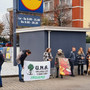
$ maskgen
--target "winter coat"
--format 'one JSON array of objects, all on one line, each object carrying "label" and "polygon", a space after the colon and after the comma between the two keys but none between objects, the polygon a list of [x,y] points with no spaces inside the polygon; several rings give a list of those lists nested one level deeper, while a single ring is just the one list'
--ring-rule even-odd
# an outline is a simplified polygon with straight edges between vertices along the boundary
[{"label": "winter coat", "polygon": [[53,57],[51,53],[45,52],[44,51],[43,58],[44,61],[49,61],[49,59],[53,59]]},{"label": "winter coat", "polygon": [[69,58],[70,62],[75,62],[76,56],[75,58],[75,53],[72,51],[71,50]]},{"label": "winter coat", "polygon": [[87,63],[90,56],[90,53],[87,53],[86,56],[86,61]]},{"label": "winter coat", "polygon": [[[77,53],[77,63],[80,64],[84,64],[85,62],[85,54],[84,53],[79,55]],[[81,59],[81,57],[84,57],[84,59]]]},{"label": "winter coat", "polygon": [[59,67],[59,58],[65,58],[64,53],[58,54],[57,52],[55,59],[55,65],[58,69]]},{"label": "winter coat", "polygon": [[17,64],[21,64],[23,68],[25,58],[27,57],[26,50],[22,50],[24,51],[21,51],[17,57],[16,62],[17,60]]},{"label": "winter coat", "polygon": [[4,62],[4,58],[2,53],[1,52],[0,50],[0,67]]}]

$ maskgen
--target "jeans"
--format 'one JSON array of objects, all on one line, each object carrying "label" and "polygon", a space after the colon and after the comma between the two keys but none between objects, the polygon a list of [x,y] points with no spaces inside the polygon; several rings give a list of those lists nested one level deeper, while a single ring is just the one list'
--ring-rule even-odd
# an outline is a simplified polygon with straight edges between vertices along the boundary
[{"label": "jeans", "polygon": [[0,85],[2,85],[2,81],[1,74],[1,70],[2,68],[0,64]]},{"label": "jeans", "polygon": [[74,75],[73,70],[74,72],[74,62],[72,61],[70,61],[71,71],[71,75]]},{"label": "jeans", "polygon": [[80,75],[80,71],[82,76],[83,74],[83,64],[78,64],[78,75]]},{"label": "jeans", "polygon": [[23,79],[22,78],[22,73],[21,75],[22,69],[22,65],[20,64],[18,64],[19,72],[19,80]]},{"label": "jeans", "polygon": [[[59,74],[59,67],[57,67],[56,70],[57,70],[57,74],[56,77],[60,77],[58,76]],[[63,75],[59,75],[61,76],[62,79],[63,77]]]}]

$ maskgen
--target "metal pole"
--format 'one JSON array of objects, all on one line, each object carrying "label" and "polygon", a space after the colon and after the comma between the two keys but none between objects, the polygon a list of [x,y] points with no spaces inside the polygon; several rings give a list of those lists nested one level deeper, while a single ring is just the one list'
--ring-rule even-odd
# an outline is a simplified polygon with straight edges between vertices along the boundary
[{"label": "metal pole", "polygon": [[62,26],[62,0],[60,0],[61,4],[60,14],[61,22],[61,28]]},{"label": "metal pole", "polygon": [[50,48],[50,32],[52,31],[48,31],[48,48]]},{"label": "metal pole", "polygon": [[13,59],[14,63],[14,66],[16,66],[16,51],[17,53],[16,46],[16,0],[13,0],[13,57],[14,61]]}]

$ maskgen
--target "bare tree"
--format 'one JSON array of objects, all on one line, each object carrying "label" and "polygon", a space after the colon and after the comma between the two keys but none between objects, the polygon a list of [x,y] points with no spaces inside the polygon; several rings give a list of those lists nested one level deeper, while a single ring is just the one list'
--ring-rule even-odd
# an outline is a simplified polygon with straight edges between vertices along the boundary
[{"label": "bare tree", "polygon": [[4,29],[4,25],[1,21],[0,24],[0,36],[3,31]]},{"label": "bare tree", "polygon": [[10,39],[11,43],[13,43],[13,16],[9,16],[9,14],[7,12],[3,17],[3,21],[5,26],[6,34],[7,35],[11,38]]},{"label": "bare tree", "polygon": [[72,20],[71,19],[70,10],[72,9],[68,6],[70,5],[68,5],[63,2],[62,1],[62,5],[60,4],[61,5],[56,5],[54,8],[53,13],[54,11],[54,16],[56,23],[60,26],[66,26],[70,25]]}]

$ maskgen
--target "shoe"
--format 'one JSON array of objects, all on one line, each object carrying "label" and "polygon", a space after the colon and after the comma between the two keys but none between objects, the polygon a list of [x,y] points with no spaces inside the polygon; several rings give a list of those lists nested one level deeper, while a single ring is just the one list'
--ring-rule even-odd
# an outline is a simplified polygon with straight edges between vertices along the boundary
[{"label": "shoe", "polygon": [[75,75],[70,75],[73,77],[75,77]]},{"label": "shoe", "polygon": [[3,87],[1,84],[0,87]]},{"label": "shoe", "polygon": [[19,79],[20,82],[24,82],[24,80],[23,79]]},{"label": "shoe", "polygon": [[55,77],[58,78],[58,76]]},{"label": "shoe", "polygon": [[63,79],[63,76],[61,76],[61,79]]}]

